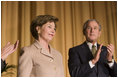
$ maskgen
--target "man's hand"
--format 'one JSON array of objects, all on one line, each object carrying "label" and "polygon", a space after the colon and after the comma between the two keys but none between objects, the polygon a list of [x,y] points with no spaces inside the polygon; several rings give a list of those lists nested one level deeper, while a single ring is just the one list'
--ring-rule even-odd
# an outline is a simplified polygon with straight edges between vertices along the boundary
[{"label": "man's hand", "polygon": [[96,55],[95,56],[93,60],[92,58],[92,62],[93,64],[97,63],[100,57],[101,49],[103,44],[102,43],[97,51]]},{"label": "man's hand", "polygon": [[108,61],[112,61],[112,57],[114,53],[114,48],[113,44],[111,44],[107,46],[107,59]]},{"label": "man's hand", "polygon": [[14,52],[14,50],[15,52],[17,48],[19,43],[19,40],[17,40],[15,44],[10,44],[10,43],[9,41],[1,51],[1,57],[3,61],[7,58],[7,56]]}]

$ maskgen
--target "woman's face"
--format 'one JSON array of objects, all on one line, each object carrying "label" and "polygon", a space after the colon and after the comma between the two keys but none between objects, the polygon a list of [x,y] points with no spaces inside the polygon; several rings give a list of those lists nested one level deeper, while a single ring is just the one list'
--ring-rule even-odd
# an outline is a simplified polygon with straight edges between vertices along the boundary
[{"label": "woman's face", "polygon": [[56,31],[55,24],[54,22],[47,22],[47,23],[43,25],[40,29],[40,33],[39,38],[40,38],[48,42],[52,40],[55,35],[55,29]]}]

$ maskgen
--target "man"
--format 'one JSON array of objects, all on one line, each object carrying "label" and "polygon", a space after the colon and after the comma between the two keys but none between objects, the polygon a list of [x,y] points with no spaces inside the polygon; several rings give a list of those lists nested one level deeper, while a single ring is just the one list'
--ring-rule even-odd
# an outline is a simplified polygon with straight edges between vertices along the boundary
[{"label": "man", "polygon": [[69,49],[69,58],[68,63],[70,75],[73,77],[110,77],[108,76],[116,77],[117,75],[117,65],[114,59],[113,60],[114,46],[111,44],[106,47],[101,44],[99,44],[98,45],[97,40],[100,36],[101,32],[101,26],[95,19],[91,19],[86,21],[83,27],[83,32],[86,38],[86,41],[82,44],[80,45]]}]

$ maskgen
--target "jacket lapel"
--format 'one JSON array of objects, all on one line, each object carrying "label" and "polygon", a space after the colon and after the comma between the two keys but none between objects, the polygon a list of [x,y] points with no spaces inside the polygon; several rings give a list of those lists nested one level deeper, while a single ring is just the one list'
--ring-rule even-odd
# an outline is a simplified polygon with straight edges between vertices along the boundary
[{"label": "jacket lapel", "polygon": [[[104,50],[102,46],[101,50],[100,57],[98,62],[100,62],[104,61],[105,60],[106,56],[105,55],[107,54],[104,54]],[[99,49],[100,45],[101,44],[97,44],[98,48],[97,46],[97,51]],[[104,59],[104,60],[103,60],[103,59]]]},{"label": "jacket lapel", "polygon": [[46,56],[51,57],[49,58],[53,58],[52,54],[52,50],[50,54],[46,49],[42,48],[43,49],[39,52]]},{"label": "jacket lapel", "polygon": [[50,53],[41,45],[39,41],[36,40],[34,43],[34,46],[39,50],[37,51],[44,55],[48,57],[53,58],[52,51],[52,49],[49,45],[50,49],[50,52],[52,53]]},{"label": "jacket lapel", "polygon": [[84,61],[86,62],[94,58],[93,57],[93,56],[86,42],[85,41],[81,47],[82,47],[82,53],[81,51],[82,56],[86,59]]}]

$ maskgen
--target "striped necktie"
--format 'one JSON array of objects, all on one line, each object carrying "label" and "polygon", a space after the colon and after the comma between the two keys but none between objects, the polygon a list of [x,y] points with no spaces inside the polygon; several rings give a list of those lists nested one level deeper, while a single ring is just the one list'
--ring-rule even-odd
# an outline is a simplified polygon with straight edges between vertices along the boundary
[{"label": "striped necktie", "polygon": [[94,45],[92,45],[92,52],[93,56],[95,56],[97,49],[96,51],[96,46]]}]

